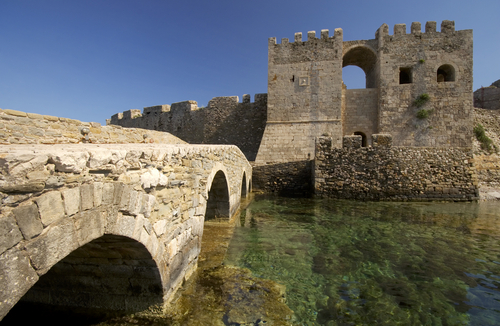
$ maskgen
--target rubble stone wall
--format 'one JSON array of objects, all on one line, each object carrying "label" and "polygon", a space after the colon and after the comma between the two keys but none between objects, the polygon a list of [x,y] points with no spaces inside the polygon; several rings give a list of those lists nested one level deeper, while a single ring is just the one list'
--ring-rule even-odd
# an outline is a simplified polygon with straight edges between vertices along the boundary
[{"label": "rubble stone wall", "polygon": [[314,184],[315,196],[324,197],[369,200],[445,200],[462,201],[478,199],[478,183],[473,161],[473,155],[471,149],[461,148],[428,148],[406,147],[391,147],[392,140],[390,135],[374,135],[372,147],[361,147],[361,136],[349,136],[355,140],[343,142],[346,146],[342,148],[334,148],[331,139],[325,137],[319,138],[316,147],[316,154],[314,170]]}]

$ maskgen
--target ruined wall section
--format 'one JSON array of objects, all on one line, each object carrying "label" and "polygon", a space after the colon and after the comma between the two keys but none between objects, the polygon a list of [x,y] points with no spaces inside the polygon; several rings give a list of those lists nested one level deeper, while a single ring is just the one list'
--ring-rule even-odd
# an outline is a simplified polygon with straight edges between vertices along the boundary
[{"label": "ruined wall section", "polygon": [[[380,77],[379,75],[379,133],[392,133],[395,146],[468,147],[472,147],[472,57],[473,49],[472,30],[455,31],[454,21],[442,21],[441,32],[436,32],[436,22],[427,22],[423,33],[420,23],[411,23],[411,34],[406,34],[406,24],[395,25],[393,35],[389,35],[388,26],[383,24],[377,32]],[[429,94],[429,101],[420,107],[413,103],[421,94]],[[417,111],[426,109],[429,114],[428,118],[421,119],[417,118]]]},{"label": "ruined wall section", "polygon": [[[0,109],[0,144],[4,145],[15,144],[66,144],[85,143],[108,144],[119,143],[117,144],[143,143],[184,144],[184,141],[168,133],[141,129],[125,129],[120,126],[101,126],[101,124],[96,122],[82,122],[77,120],[47,115],[43,115],[13,110],[4,110]],[[85,137],[85,131],[88,138]]]},{"label": "ruined wall section", "polygon": [[250,95],[244,95],[241,104],[237,96],[225,97],[216,97],[209,101],[207,107],[199,108],[196,101],[188,101],[158,106],[144,108],[143,113],[139,110],[130,110],[113,115],[109,123],[115,125],[156,130],[169,132],[191,144],[230,144],[238,146],[250,161],[254,161],[264,131],[267,111],[267,94],[256,94],[254,102],[250,102]]},{"label": "ruined wall section", "polygon": [[500,80],[498,80],[488,87],[482,87],[474,92],[474,107],[479,108],[491,110],[500,110]]},{"label": "ruined wall section", "polygon": [[281,44],[276,44],[276,38],[269,38],[268,101],[267,124],[256,160],[258,164],[289,162],[307,160],[314,156],[314,138],[326,133],[334,136],[340,146],[342,133],[341,116],[341,96],[342,74],[341,60],[342,54],[342,29],[336,29],[333,37],[329,37],[328,30],[322,30],[320,38],[316,38],[315,31],[309,32],[307,41],[302,42],[302,33],[296,33],[294,42],[290,43],[288,39],[282,39]]}]

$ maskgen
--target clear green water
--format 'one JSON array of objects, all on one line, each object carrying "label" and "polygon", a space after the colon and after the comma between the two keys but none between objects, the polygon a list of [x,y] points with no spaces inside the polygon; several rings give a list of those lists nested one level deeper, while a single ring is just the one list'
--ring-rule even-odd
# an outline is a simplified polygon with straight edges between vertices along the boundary
[{"label": "clear green water", "polygon": [[500,325],[500,202],[471,203],[407,203],[298,199],[257,196],[252,204],[241,215],[241,226],[236,229],[226,256],[225,264],[248,268],[257,276],[274,280],[286,286],[287,305],[295,312],[296,324],[304,325]]}]

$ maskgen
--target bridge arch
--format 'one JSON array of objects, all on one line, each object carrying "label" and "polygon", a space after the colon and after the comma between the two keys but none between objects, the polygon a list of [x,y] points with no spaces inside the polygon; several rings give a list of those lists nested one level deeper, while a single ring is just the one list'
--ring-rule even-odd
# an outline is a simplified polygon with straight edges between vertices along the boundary
[{"label": "bridge arch", "polygon": [[247,181],[246,174],[247,173],[243,172],[241,188],[241,197],[247,197],[247,196],[249,192],[249,186]]},{"label": "bridge arch", "polygon": [[[23,291],[12,291],[8,304],[12,307],[19,301],[61,307],[84,309],[99,309],[111,311],[141,311],[154,304],[161,304],[164,300],[164,295],[170,287],[169,280],[162,276],[169,275],[161,255],[154,255],[158,250],[158,240],[143,233],[146,220],[143,215],[129,216],[120,213],[118,205],[102,205],[70,216],[64,216],[46,227],[43,232],[24,245],[29,257],[23,261],[25,266],[15,266],[22,272],[35,268],[37,275],[28,272],[31,283],[24,285]],[[10,249],[13,255],[20,254],[16,247]],[[27,225],[26,229],[34,227]]]},{"label": "bridge arch", "polygon": [[209,181],[207,182],[208,192],[205,216],[205,220],[224,219],[230,220],[231,214],[231,209],[230,192],[229,185],[227,179],[227,172],[228,171],[224,172],[225,168],[220,169],[212,172],[208,179]]}]

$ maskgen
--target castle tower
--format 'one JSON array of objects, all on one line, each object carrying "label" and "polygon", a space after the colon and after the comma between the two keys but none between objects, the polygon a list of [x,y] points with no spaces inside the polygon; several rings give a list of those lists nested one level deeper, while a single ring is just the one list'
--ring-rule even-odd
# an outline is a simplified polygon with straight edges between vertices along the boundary
[{"label": "castle tower", "polygon": [[[394,146],[439,147],[458,147],[467,148],[472,146],[472,30],[455,31],[454,22],[444,20],[441,25],[441,32],[436,31],[436,22],[427,22],[423,33],[420,23],[412,23],[411,32],[407,34],[405,24],[394,25],[394,35],[389,35],[389,27],[384,23],[376,32],[375,39],[344,42],[342,30],[336,29],[333,37],[329,37],[328,30],[322,30],[320,38],[316,38],[316,32],[308,32],[307,41],[302,41],[302,33],[296,33],[294,43],[285,38],[278,45],[275,38],[270,38],[268,46],[268,106],[266,126],[256,159],[257,165],[308,160],[314,158],[314,145],[316,137],[327,135],[332,137],[332,147],[342,147],[342,136],[355,134],[363,135],[363,146],[371,146],[371,135],[378,133],[391,133]],[[342,68],[349,65],[359,66],[366,73],[366,89],[346,89],[342,81]]]},{"label": "castle tower", "polygon": [[316,32],[308,32],[307,41],[302,41],[302,33],[296,33],[294,42],[290,43],[288,39],[282,39],[281,44],[276,44],[276,38],[269,38],[268,79],[268,106],[266,126],[256,159],[256,164],[287,162],[308,160],[314,157],[315,137],[327,134],[333,137],[338,146],[340,146],[342,134],[341,112],[342,82],[342,29],[336,29],[332,38],[327,30],[322,30],[320,38],[316,38]]}]

